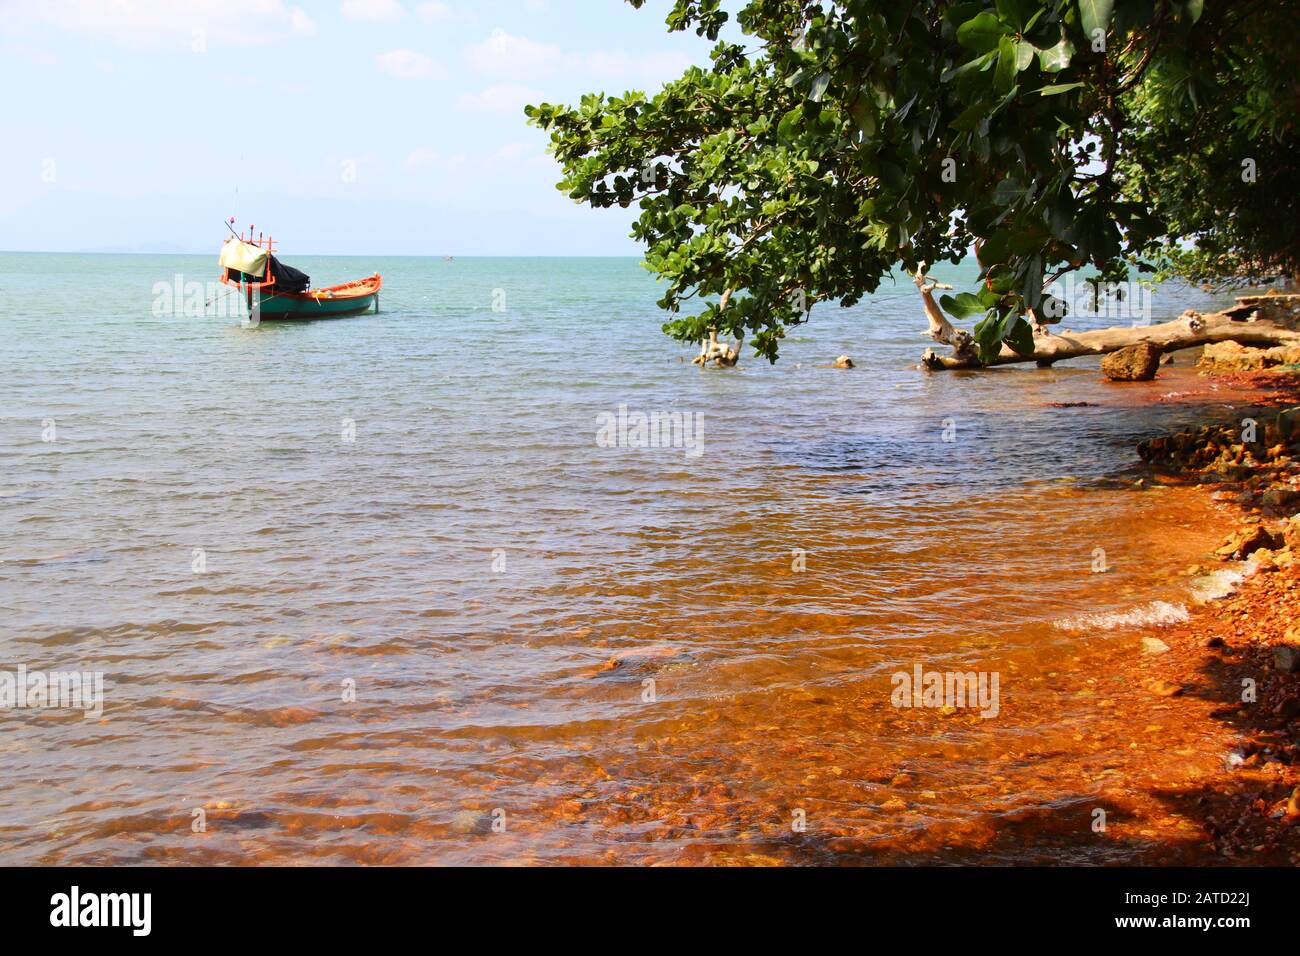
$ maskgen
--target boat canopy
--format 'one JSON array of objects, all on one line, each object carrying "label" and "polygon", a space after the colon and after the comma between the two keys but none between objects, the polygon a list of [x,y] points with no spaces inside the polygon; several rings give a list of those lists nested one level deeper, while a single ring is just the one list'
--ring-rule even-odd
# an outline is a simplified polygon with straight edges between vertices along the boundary
[{"label": "boat canopy", "polygon": [[224,241],[219,262],[223,268],[233,272],[251,275],[260,275],[264,273],[267,260],[270,254],[267,250],[232,237]]},{"label": "boat canopy", "polygon": [[308,291],[310,287],[310,277],[301,271],[279,261],[273,254],[274,240],[268,236],[264,241],[260,233],[254,240],[250,226],[249,240],[245,240],[242,234],[224,240],[219,259],[222,281],[231,285],[247,285],[259,288],[273,287],[277,294],[296,294]]}]

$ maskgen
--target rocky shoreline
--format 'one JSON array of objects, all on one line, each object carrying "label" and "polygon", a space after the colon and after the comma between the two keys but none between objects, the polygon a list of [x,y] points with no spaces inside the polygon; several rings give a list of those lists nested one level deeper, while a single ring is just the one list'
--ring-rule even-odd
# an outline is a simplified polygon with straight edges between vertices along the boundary
[{"label": "rocky shoreline", "polygon": [[1205,849],[1220,863],[1300,864],[1300,377],[1290,354],[1247,348],[1211,346],[1199,362],[1204,374],[1258,390],[1258,408],[1232,424],[1214,424],[1140,443],[1138,453],[1161,479],[1195,483],[1237,511],[1237,527],[1212,555],[1184,573],[1201,581],[1218,581],[1224,586],[1207,594],[1185,623],[1163,628],[1149,638],[1176,652],[1142,657],[1139,676],[1156,696],[1186,701],[1189,719],[1206,720],[1190,701],[1213,702],[1208,718],[1223,725],[1207,728],[1207,738],[1221,740],[1224,726],[1236,744],[1225,754],[1222,771],[1204,787],[1188,810],[1204,831]]}]

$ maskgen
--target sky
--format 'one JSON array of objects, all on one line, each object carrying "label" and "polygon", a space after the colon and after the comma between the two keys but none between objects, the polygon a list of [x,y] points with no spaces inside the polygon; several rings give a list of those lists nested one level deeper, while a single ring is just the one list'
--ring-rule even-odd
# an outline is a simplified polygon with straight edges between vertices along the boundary
[{"label": "sky", "polygon": [[692,34],[669,34],[663,23],[671,0],[649,0],[640,11],[619,0],[62,0],[0,0],[0,81],[7,93],[0,170],[0,250],[210,253],[219,246],[228,217],[274,234],[283,253],[385,255],[639,255],[640,249],[627,235],[636,210],[593,210],[575,204],[555,188],[560,170],[545,152],[547,134],[526,125],[525,103],[575,103],[584,92],[653,91],[693,63],[705,63],[710,43]]}]

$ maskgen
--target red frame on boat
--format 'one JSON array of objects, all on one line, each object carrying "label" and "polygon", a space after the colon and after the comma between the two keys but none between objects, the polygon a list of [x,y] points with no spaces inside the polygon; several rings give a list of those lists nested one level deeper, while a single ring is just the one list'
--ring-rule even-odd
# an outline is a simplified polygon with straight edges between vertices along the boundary
[{"label": "red frame on boat", "polygon": [[[274,242],[273,237],[267,236],[263,239],[260,234],[257,239],[252,239],[252,228],[250,225],[249,238],[245,239],[242,230],[238,237],[239,241],[258,248],[265,249],[268,255],[262,280],[257,282],[247,283],[250,290],[255,287],[259,289],[274,286],[276,281],[270,265],[270,256],[274,251]],[[238,288],[242,287],[244,283],[228,279],[228,270],[222,268],[220,278],[222,283]]]}]

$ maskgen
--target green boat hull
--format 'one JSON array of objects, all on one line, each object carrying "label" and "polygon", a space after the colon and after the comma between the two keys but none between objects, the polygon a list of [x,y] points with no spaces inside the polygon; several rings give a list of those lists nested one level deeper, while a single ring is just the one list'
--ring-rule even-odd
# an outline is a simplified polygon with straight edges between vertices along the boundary
[{"label": "green boat hull", "polygon": [[356,297],[334,299],[322,298],[278,296],[267,295],[261,303],[261,321],[297,321],[336,318],[360,315],[372,311],[378,312],[378,292]]}]

